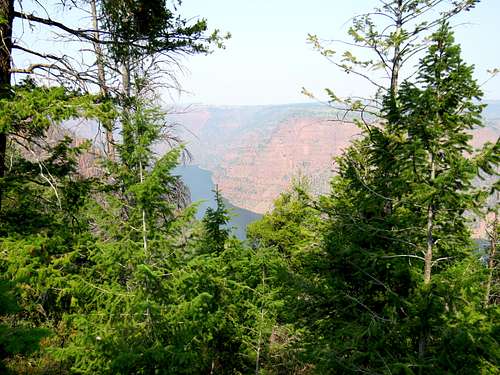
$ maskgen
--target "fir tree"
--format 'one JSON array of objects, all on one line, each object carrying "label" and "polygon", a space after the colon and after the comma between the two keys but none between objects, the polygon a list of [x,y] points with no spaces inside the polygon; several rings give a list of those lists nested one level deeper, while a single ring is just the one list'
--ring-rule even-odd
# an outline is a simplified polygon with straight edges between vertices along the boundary
[{"label": "fir tree", "polygon": [[226,208],[221,194],[217,186],[214,192],[215,196],[216,208],[212,209],[210,206],[207,210],[203,219],[203,222],[206,233],[205,237],[206,239],[205,245],[207,249],[205,251],[212,253],[219,254],[223,252],[224,248],[224,244],[229,237],[230,231],[227,227],[229,218],[228,212]]},{"label": "fir tree", "polygon": [[[481,93],[472,76],[472,67],[463,63],[448,26],[444,24],[433,36],[432,42],[418,69],[416,82],[404,81],[396,96],[389,92],[384,102],[384,126],[367,130],[364,138],[354,143],[346,154],[338,159],[339,175],[333,179],[331,195],[322,199],[322,210],[329,215],[329,230],[326,234],[321,277],[316,283],[318,289],[306,299],[317,302],[315,311],[305,309],[304,319],[316,312],[318,318],[309,324],[312,335],[309,339],[314,357],[326,359],[317,362],[317,370],[327,372],[335,367],[339,373],[370,372],[443,372],[466,373],[492,370],[498,353],[484,351],[492,343],[495,327],[487,324],[479,329],[470,326],[476,315],[490,322],[495,313],[487,316],[481,309],[481,269],[463,211],[480,206],[482,193],[473,189],[472,182],[480,170],[489,171],[498,160],[493,151],[499,146],[487,144],[481,152],[474,153],[469,143],[471,129],[480,125]],[[457,327],[468,330],[476,342],[448,340],[457,332]],[[459,354],[453,361],[447,361],[451,347]],[[469,353],[473,349],[478,356],[473,360]],[[468,305],[463,303],[464,298],[472,302]]]},{"label": "fir tree", "polygon": [[310,194],[307,180],[297,179],[289,190],[282,193],[274,203],[273,209],[260,220],[249,225],[247,235],[255,254],[255,258],[265,260],[263,268],[266,275],[265,292],[262,297],[268,318],[266,330],[267,345],[263,349],[261,367],[272,374],[307,373],[317,361],[314,354],[307,345],[307,338],[310,334],[317,340],[317,331],[313,332],[313,327],[321,317],[324,302],[319,295],[322,291],[319,275],[327,265],[322,257],[321,241],[322,233],[325,229],[316,203]]}]

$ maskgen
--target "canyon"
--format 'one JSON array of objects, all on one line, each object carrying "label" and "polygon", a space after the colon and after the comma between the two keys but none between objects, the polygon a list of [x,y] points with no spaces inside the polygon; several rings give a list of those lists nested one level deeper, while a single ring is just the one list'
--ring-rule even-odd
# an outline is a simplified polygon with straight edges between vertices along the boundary
[{"label": "canyon", "polygon": [[[212,172],[212,178],[226,199],[234,205],[256,213],[262,214],[268,211],[279,194],[290,187],[294,178],[302,177],[308,180],[312,193],[317,194],[325,193],[328,189],[329,180],[333,176],[335,169],[334,157],[339,156],[360,133],[360,129],[347,119],[338,118],[340,114],[326,105],[313,103],[266,106],[195,106],[171,115],[171,121],[177,124],[181,137],[185,140],[187,149],[192,155],[191,163]],[[500,102],[490,102],[484,113],[486,126],[473,131],[473,143],[476,148],[488,141],[496,141],[500,133]]]},{"label": "canyon", "polygon": [[[244,239],[247,224],[257,219],[272,208],[274,200],[284,191],[290,188],[295,178],[308,181],[310,191],[315,195],[327,193],[330,179],[335,173],[335,157],[340,155],[360,133],[360,129],[347,118],[339,118],[340,113],[323,104],[292,104],[265,106],[193,106],[173,109],[167,117],[168,130],[182,140],[191,158],[173,172],[180,175],[191,192],[191,201],[199,204],[198,218],[202,217],[207,207],[216,207],[212,191],[217,187],[221,192],[232,217],[229,226],[239,238]],[[49,139],[62,139],[66,134],[74,138],[74,146],[90,139],[96,146],[92,152],[81,155],[78,161],[81,173],[87,176],[98,176],[101,170],[95,160],[101,153],[102,135],[96,123],[82,121],[65,123],[66,130],[54,129],[49,135]],[[473,130],[473,147],[479,147],[486,142],[495,142],[500,134],[500,101],[489,103],[484,112],[484,127]],[[484,237],[485,221],[473,220],[472,226],[477,238]],[[157,153],[161,155],[172,146],[165,142],[161,142],[155,146]],[[491,177],[477,183],[492,183]]]}]

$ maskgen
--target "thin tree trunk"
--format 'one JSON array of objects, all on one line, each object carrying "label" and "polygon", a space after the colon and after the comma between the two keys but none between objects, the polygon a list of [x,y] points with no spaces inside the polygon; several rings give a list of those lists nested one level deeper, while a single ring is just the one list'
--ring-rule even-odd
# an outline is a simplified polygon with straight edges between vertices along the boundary
[{"label": "thin tree trunk", "polygon": [[[122,76],[123,94],[126,100],[130,99],[131,92],[130,71],[130,67],[128,62],[123,62],[122,72]],[[143,247],[146,258],[148,255],[148,245],[147,232],[146,213],[143,207],[142,212],[142,217],[141,219],[142,223],[142,233]],[[140,183],[144,183],[144,167],[141,160],[139,159],[139,177]],[[125,103],[125,107],[124,111],[128,118],[129,114],[128,103]],[[137,131],[136,134],[137,140],[140,135]]]},{"label": "thin tree trunk", "polygon": [[128,62],[123,62],[122,71],[122,76],[123,94],[126,99],[130,98],[131,92],[130,71],[130,67]]},{"label": "thin tree trunk", "polygon": [[[424,285],[430,284],[431,278],[432,265],[434,245],[433,230],[434,224],[434,215],[435,215],[433,202],[431,201],[427,209],[427,248],[424,259]],[[423,331],[420,335],[418,352],[419,350],[419,359],[423,360],[425,354],[428,336],[427,332]],[[434,156],[431,152],[429,155],[430,167],[430,182],[434,181],[435,177],[435,161]],[[422,373],[422,369],[420,369],[419,373]]]},{"label": "thin tree trunk", "polygon": [[[12,27],[14,15],[14,0],[0,0],[0,39],[0,93],[0,98],[5,98],[10,95],[11,83],[11,63],[12,41]],[[5,176],[6,167],[5,162],[6,156],[7,136],[7,132],[0,133],[0,179]],[[2,190],[0,188],[0,210],[1,208],[3,194]]]},{"label": "thin tree trunk", "polygon": [[[433,238],[434,214],[434,207],[432,202],[428,205],[427,222],[427,249],[425,255],[424,281],[424,284],[429,284],[431,280],[431,274],[433,254],[434,239]],[[435,177],[435,166],[434,155],[430,153],[430,167],[431,169],[430,174],[430,178],[431,184]]]},{"label": "thin tree trunk", "polygon": [[[96,57],[96,62],[98,74],[98,81],[101,95],[106,98],[109,96],[109,92],[108,88],[106,84],[105,71],[103,60],[103,55],[101,46],[99,42],[100,40],[99,25],[97,15],[97,9],[95,0],[91,0],[90,4],[91,8],[95,42],[94,40],[93,44]],[[109,120],[107,123],[103,124],[105,128],[106,134],[106,143],[108,158],[109,156],[113,160],[115,155],[112,123]]]},{"label": "thin tree trunk", "polygon": [[[397,41],[394,46],[392,62],[389,92],[391,100],[391,105],[396,105],[396,97],[398,89],[399,83],[399,72],[401,68],[402,61],[401,56],[401,41]],[[396,37],[400,35],[402,30],[403,22],[403,0],[398,0],[397,3],[396,9],[394,10],[395,14],[395,18],[396,26],[395,33]],[[393,200],[389,198],[384,204],[383,210],[384,212],[384,216],[390,216],[393,211]],[[385,194],[390,194],[388,191],[387,182],[385,184]]]},{"label": "thin tree trunk", "polygon": [[[147,228],[146,217],[146,213],[143,207],[142,212],[142,225],[143,243],[143,247],[145,255],[147,256],[148,252]],[[139,161],[140,182],[143,183],[144,179],[143,172],[143,166],[141,161]]]},{"label": "thin tree trunk", "polygon": [[[260,370],[259,365],[260,367],[260,354],[261,350],[262,332],[262,327],[260,327],[259,330],[259,335],[258,340],[256,353],[255,370],[255,375],[259,375]],[[261,324],[262,324],[264,313],[264,311],[262,307],[261,309]]]},{"label": "thin tree trunk", "polygon": [[[255,375],[259,375],[260,371],[260,357],[262,341],[262,328],[264,320],[264,313],[265,313],[264,309],[263,302],[261,302],[260,316],[259,329],[259,334],[258,338],[256,354],[255,369]],[[263,266],[262,273],[262,291],[264,294],[265,286],[265,270]]]},{"label": "thin tree trunk", "polygon": [[430,283],[431,279],[432,264],[433,254],[433,233],[432,235],[433,228],[434,210],[432,204],[428,206],[427,225],[427,249],[425,255],[424,283],[426,285]]},{"label": "thin tree trunk", "polygon": [[[495,260],[496,254],[496,248],[498,240],[498,214],[495,210],[493,222],[491,224],[491,232],[489,233],[490,241],[490,250],[488,260],[488,269],[489,273],[486,285],[485,298],[485,306],[489,305],[491,297],[491,288],[493,279],[493,275],[496,264]],[[497,192],[496,196],[498,202],[499,195]]]},{"label": "thin tree trunk", "polygon": [[[392,62],[390,92],[391,95],[394,99],[398,91],[399,81],[399,73],[401,66],[401,55],[400,57],[401,49],[401,43],[397,42],[394,47]],[[398,0],[397,3],[396,26],[395,35],[397,38],[400,34],[402,29],[403,22],[402,18],[403,14],[403,0]]]},{"label": "thin tree trunk", "polygon": [[99,42],[100,40],[99,25],[97,15],[96,0],[91,0],[91,6],[92,20],[94,32],[94,37],[95,41],[93,43],[94,49],[96,56],[96,61],[98,72],[98,80],[101,92],[101,94],[107,96],[108,92],[105,79],[105,71],[103,61],[103,55],[101,46]]}]

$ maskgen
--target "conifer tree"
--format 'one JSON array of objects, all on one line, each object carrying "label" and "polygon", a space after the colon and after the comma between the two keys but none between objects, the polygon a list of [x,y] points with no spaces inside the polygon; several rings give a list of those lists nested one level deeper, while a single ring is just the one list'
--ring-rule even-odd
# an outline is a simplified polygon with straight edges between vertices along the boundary
[{"label": "conifer tree", "polygon": [[210,206],[207,210],[203,219],[203,222],[206,233],[205,237],[206,241],[205,246],[207,247],[207,251],[211,253],[220,254],[224,249],[224,244],[229,237],[230,230],[226,227],[228,223],[229,219],[228,211],[225,207],[222,196],[217,186],[214,192],[215,196],[216,208],[212,209]]},{"label": "conifer tree", "polygon": [[68,345],[60,350],[58,355],[71,363],[76,371],[89,371],[101,373],[132,373],[156,371],[166,367],[172,354],[169,349],[168,307],[171,302],[169,294],[169,277],[175,268],[175,259],[180,255],[176,243],[176,233],[192,219],[193,210],[182,211],[178,204],[178,177],[172,175],[171,170],[177,165],[180,149],[173,149],[159,158],[153,151],[153,145],[159,139],[164,123],[165,113],[141,94],[148,89],[141,80],[137,80],[133,91],[140,95],[124,97],[125,106],[120,115],[123,142],[117,146],[118,155],[115,160],[106,160],[108,174],[102,181],[93,199],[87,201],[87,221],[93,229],[94,243],[89,249],[88,261],[80,272],[77,290],[78,295],[75,309],[66,315],[66,322],[75,332]]},{"label": "conifer tree", "polygon": [[[117,156],[105,163],[108,174],[94,203],[89,202],[89,221],[96,237],[95,245],[90,249],[90,262],[85,267],[81,282],[89,287],[81,290],[79,310],[67,316],[68,325],[76,329],[72,342],[58,354],[73,363],[73,368],[79,371],[93,371],[101,373],[181,373],[189,359],[202,354],[194,349],[186,354],[183,349],[193,337],[187,337],[177,322],[184,322],[189,312],[175,307],[181,297],[175,302],[175,274],[182,274],[192,241],[184,236],[191,231],[187,224],[193,225],[193,208],[184,209],[182,186],[178,177],[172,175],[171,170],[177,163],[181,147],[172,150],[160,157],[153,152],[154,144],[165,137],[166,113],[158,108],[159,98],[155,95],[156,82],[153,76],[162,70],[158,56],[162,56],[169,63],[175,63],[178,55],[206,52],[210,43],[220,41],[216,34],[205,38],[206,24],[204,20],[191,24],[176,14],[176,2],[169,4],[162,1],[150,2],[136,1],[130,2],[102,1],[99,8],[101,16],[107,62],[118,66],[121,82],[120,88],[114,91],[115,102],[120,112],[116,122],[121,130],[122,142],[116,145]],[[202,369],[204,363],[197,358]]]},{"label": "conifer tree", "polygon": [[[443,24],[434,35],[426,55],[419,64],[416,82],[404,81],[395,97],[390,91],[384,99],[383,127],[367,130],[364,138],[355,142],[347,153],[338,159],[339,175],[332,180],[332,194],[322,199],[322,210],[329,215],[329,229],[325,238],[324,272],[316,282],[318,289],[304,299],[314,301],[328,301],[316,313],[328,317],[311,322],[311,341],[314,357],[326,359],[317,362],[317,370],[327,372],[335,368],[341,373],[376,372],[442,373],[448,371],[459,373],[493,370],[498,352],[485,350],[494,342],[495,326],[487,323],[478,329],[471,326],[474,316],[482,316],[485,322],[491,322],[496,313],[482,311],[481,268],[463,212],[481,205],[481,193],[471,185],[481,170],[490,173],[498,160],[498,144],[487,144],[480,152],[474,153],[470,145],[470,130],[481,124],[481,93],[472,76],[473,69],[461,61],[460,52],[447,25]],[[452,340],[458,328],[468,330],[471,339]],[[453,361],[448,361],[452,348],[457,354]],[[469,354],[472,349],[477,354],[475,358]],[[314,313],[306,309],[305,317]]]},{"label": "conifer tree", "polygon": [[260,220],[249,225],[247,231],[247,236],[254,250],[256,259],[265,259],[265,270],[267,277],[264,299],[265,310],[269,318],[267,330],[267,344],[263,349],[261,367],[272,374],[307,373],[314,366],[310,365],[317,362],[304,337],[311,333],[313,327],[322,313],[321,307],[324,303],[318,295],[319,273],[327,266],[322,256],[321,241],[322,233],[325,229],[320,213],[309,191],[307,180],[300,179],[295,181],[289,191],[282,193],[274,203],[274,208]]},{"label": "conifer tree", "polygon": [[[69,286],[77,264],[85,260],[85,252],[81,248],[88,230],[86,223],[81,221],[80,210],[89,193],[91,181],[83,178],[77,172],[79,155],[89,147],[86,143],[75,146],[69,137],[55,136],[54,129],[60,122],[77,117],[82,118],[113,117],[112,108],[106,104],[95,105],[95,97],[85,95],[60,87],[49,87],[38,86],[30,79],[12,89],[12,98],[0,99],[0,110],[2,114],[1,127],[11,136],[6,150],[10,163],[2,182],[4,204],[0,213],[0,246],[2,250],[1,266],[2,278],[12,281],[8,284],[14,286],[10,296],[16,299],[19,308],[2,318],[5,326],[18,327],[39,327],[32,332],[51,332],[48,341],[58,342],[53,333],[61,328],[63,316],[70,306],[73,294]],[[23,359],[19,350],[17,357],[21,363]],[[27,340],[30,336],[27,328],[24,333]],[[2,335],[9,335],[9,330],[4,330]],[[48,133],[52,133],[52,139],[47,139]],[[17,370],[22,371],[22,362]]]},{"label": "conifer tree", "polygon": [[[338,174],[332,181],[332,194],[321,199],[321,211],[328,215],[330,228],[325,239],[325,254],[316,260],[327,271],[308,278],[316,281],[317,288],[301,299],[318,302],[316,310],[308,309],[300,315],[304,320],[316,311],[318,319],[303,325],[313,333],[303,342],[311,348],[312,362],[317,358],[325,359],[316,362],[316,371],[329,373],[334,367],[340,373],[418,371],[427,371],[425,365],[434,360],[440,363],[436,372],[449,370],[450,363],[441,362],[447,357],[443,353],[452,346],[450,341],[433,341],[437,336],[458,332],[450,327],[465,327],[467,319],[460,321],[439,314],[450,308],[451,294],[473,301],[474,311],[467,316],[486,313],[478,309],[478,295],[482,293],[484,270],[473,255],[470,234],[463,215],[465,209],[477,208],[484,193],[473,190],[470,183],[480,172],[493,173],[492,164],[497,163],[498,145],[488,145],[471,160],[456,152],[448,160],[445,153],[439,152],[439,162],[447,164],[439,178],[440,194],[434,195],[437,183],[422,180],[422,176],[432,176],[430,163],[417,162],[413,166],[411,153],[415,151],[422,157],[422,141],[414,133],[422,119],[430,135],[435,135],[431,101],[442,103],[439,111],[446,111],[448,126],[455,121],[457,134],[440,139],[448,146],[471,153],[472,149],[466,144],[470,137],[466,130],[479,125],[482,106],[477,104],[481,92],[471,77],[471,68],[459,61],[459,47],[448,44],[452,57],[440,60],[429,53],[424,66],[454,71],[442,89],[449,90],[447,103],[430,94],[433,83],[425,90],[427,102],[417,95],[407,102],[404,111],[421,111],[422,118],[401,116],[399,91],[411,81],[401,84],[401,78],[414,73],[405,66],[430,43],[439,44],[426,37],[427,33],[442,25],[442,21],[462,11],[471,9],[478,1],[454,2],[434,19],[428,17],[429,11],[435,11],[447,2],[407,1],[382,1],[374,12],[354,17],[353,26],[348,30],[354,41],[346,44],[373,53],[373,58],[360,58],[350,51],[340,54],[323,44],[316,36],[310,36],[310,42],[325,56],[343,70],[366,79],[378,90],[375,97],[341,99],[331,90],[327,90],[332,106],[338,106],[345,119],[345,111],[359,114],[355,120],[364,134],[337,160]],[[490,371],[498,353],[494,350],[481,357],[494,336],[494,325],[490,325],[496,313],[488,316],[482,315],[486,322],[482,333],[469,327],[472,336],[485,338],[474,347],[480,358],[467,358],[467,344],[455,349],[462,354],[451,371],[468,373],[483,360],[483,371]],[[439,219],[433,215],[435,207],[427,200],[431,196],[442,198]],[[452,293],[440,288],[441,301],[433,289],[440,285],[454,286]],[[400,123],[404,117],[407,122],[403,133],[390,124]],[[451,86],[461,79],[464,87],[455,86],[457,93],[453,96]],[[434,354],[426,353],[426,343],[433,345]],[[408,316],[420,314],[419,318],[402,323]],[[377,79],[377,69],[387,82]],[[407,364],[398,356],[406,352]],[[437,132],[443,137],[443,128],[437,125]],[[460,370],[458,363],[471,365]],[[439,280],[431,281],[433,271]]]},{"label": "conifer tree", "polygon": [[[395,179],[392,189],[398,199],[393,207],[400,223],[404,221],[404,238],[416,245],[414,250],[423,253],[423,259],[408,249],[406,254],[413,253],[412,257],[422,261],[422,308],[419,312],[422,331],[418,335],[418,354],[420,361],[429,358],[426,347],[440,342],[432,335],[436,333],[430,312],[430,305],[434,308],[440,305],[442,314],[446,309],[446,305],[452,305],[454,309],[461,309],[466,307],[442,290],[436,295],[431,291],[432,275],[449,272],[474,254],[471,234],[463,212],[477,208],[485,203],[480,190],[473,187],[473,180],[478,177],[480,172],[492,173],[499,161],[498,154],[500,144],[486,144],[480,152],[475,152],[470,144],[471,130],[482,125],[480,116],[483,106],[477,103],[481,98],[482,94],[476,82],[472,77],[473,67],[465,64],[460,57],[460,47],[454,43],[454,36],[445,22],[435,34],[427,54],[420,63],[416,83],[403,82],[396,103],[389,101],[387,111],[387,131],[393,138],[389,143],[401,158],[393,164]],[[481,311],[476,295],[471,297],[477,310]],[[465,288],[471,288],[465,280],[455,280]],[[440,283],[446,283],[446,276],[439,275]],[[440,323],[437,319],[438,335],[442,334]],[[492,357],[484,356],[485,363],[491,362]],[[461,366],[472,365],[470,358]],[[453,313],[448,316],[453,321],[456,317]],[[466,349],[461,346],[458,351]],[[476,293],[479,288],[475,284]],[[401,216],[397,211],[404,212]]]},{"label": "conifer tree", "polygon": [[[416,238],[420,237],[416,243],[426,242],[425,249],[423,282],[428,285],[431,281],[432,268],[436,256],[448,257],[444,248],[456,252],[470,241],[470,235],[463,212],[479,204],[471,183],[481,167],[489,171],[493,170],[491,163],[499,162],[496,155],[483,158],[491,149],[498,150],[498,145],[487,144],[481,154],[473,155],[470,130],[482,125],[480,116],[483,106],[476,102],[483,96],[476,82],[472,77],[473,68],[461,61],[460,49],[448,27],[445,23],[433,37],[433,44],[420,64],[416,83],[403,82],[397,102],[388,101],[386,109],[388,144],[398,154],[398,162],[384,168],[394,168],[396,177],[391,187],[402,206],[416,219],[415,226],[419,228],[426,227],[425,232],[415,233]],[[435,249],[443,249],[443,253],[437,255]],[[420,250],[425,246],[419,245]]]}]

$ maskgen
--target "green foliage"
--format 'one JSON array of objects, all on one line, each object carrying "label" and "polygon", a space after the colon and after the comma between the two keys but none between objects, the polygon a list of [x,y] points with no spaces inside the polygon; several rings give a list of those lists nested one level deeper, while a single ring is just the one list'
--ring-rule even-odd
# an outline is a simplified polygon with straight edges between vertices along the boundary
[{"label": "green foliage", "polygon": [[[74,293],[71,287],[79,263],[85,260],[85,252],[82,247],[86,240],[86,223],[81,221],[78,214],[90,190],[91,180],[82,179],[77,173],[79,155],[89,147],[87,143],[73,148],[71,139],[54,132],[57,123],[77,116],[91,116],[107,114],[113,110],[109,107],[103,108],[94,104],[94,98],[67,91],[63,88],[47,88],[35,86],[33,82],[29,81],[13,89],[12,98],[1,101],[5,132],[9,133],[11,142],[7,150],[9,165],[1,182],[2,194],[2,208],[0,212],[0,230],[1,268],[3,277],[12,280],[11,298],[17,301],[19,308],[4,311],[2,330],[2,359],[15,355],[17,359],[38,349],[40,338],[59,330],[63,315],[70,307]],[[45,342],[62,338],[52,335]],[[52,132],[52,139],[46,140],[48,132]]]},{"label": "green foliage", "polygon": [[12,88],[13,94],[9,97],[0,98],[0,131],[29,138],[34,137],[42,137],[52,124],[73,118],[113,118],[115,114],[112,106],[106,102],[96,105],[97,97],[72,91],[60,86],[48,87],[36,85],[33,80],[27,79],[17,86]]},{"label": "green foliage", "polygon": [[273,210],[258,221],[249,225],[247,232],[248,238],[257,253],[266,258],[266,263],[274,265],[267,272],[270,279],[266,284],[273,302],[269,304],[274,319],[269,322],[271,328],[269,346],[265,353],[262,367],[264,372],[271,374],[308,373],[312,367],[309,363],[316,363],[316,359],[308,358],[307,338],[311,332],[312,325],[321,313],[317,307],[324,302],[319,301],[317,292],[323,287],[318,276],[324,265],[322,257],[321,240],[324,228],[320,213],[308,191],[308,183],[304,180],[296,180],[289,192],[283,192],[275,202]]},{"label": "green foliage", "polygon": [[[464,214],[465,210],[480,207],[482,193],[473,188],[472,182],[482,168],[491,171],[497,162],[488,145],[479,157],[471,157],[470,130],[481,124],[480,113],[483,106],[477,103],[482,94],[472,76],[472,68],[463,63],[448,26],[444,23],[434,35],[426,56],[420,62],[416,83],[403,82],[396,96],[389,91],[384,102],[384,126],[366,129],[364,138],[355,142],[345,154],[338,159],[339,173],[332,181],[332,193],[321,200],[321,211],[328,215],[328,228],[325,232],[324,253],[317,262],[321,264],[320,272],[309,277],[316,285],[304,299],[315,303],[299,303],[300,325],[308,329],[304,341],[309,350],[309,360],[321,374],[335,370],[340,373],[370,372],[384,373],[476,373],[493,369],[498,354],[484,349],[494,343],[495,326],[487,323],[479,328],[478,321],[490,321],[497,313],[496,309],[483,310],[481,299],[485,273],[477,258]],[[451,351],[456,353],[450,362]]]},{"label": "green foliage", "polygon": [[203,222],[206,233],[205,237],[206,239],[205,243],[203,244],[204,248],[202,251],[220,254],[224,249],[224,244],[229,237],[230,230],[227,227],[229,216],[227,209],[226,209],[220,192],[216,187],[215,194],[216,207],[214,211],[210,206],[207,210],[203,219]]},{"label": "green foliage", "polygon": [[[1,321],[0,326],[0,359],[3,360],[18,355],[24,355],[29,354],[39,349],[40,340],[49,334],[48,330],[34,328],[27,324],[12,325],[11,317],[20,310],[16,300],[15,291],[15,284],[1,279],[0,284],[0,317]],[[5,364],[0,361],[0,370],[7,371]]]},{"label": "green foliage", "polygon": [[176,148],[157,159],[153,152],[153,143],[159,137],[164,114],[139,98],[131,98],[122,118],[123,143],[118,146],[119,159],[106,162],[109,174],[94,193],[94,199],[87,200],[85,222],[90,223],[92,243],[86,243],[86,257],[73,281],[70,304],[61,318],[67,333],[64,346],[51,348],[54,357],[70,366],[73,373],[131,374],[150,373],[207,373],[213,369],[219,373],[248,373],[255,357],[255,345],[264,346],[264,341],[256,341],[256,330],[263,331],[264,319],[259,318],[264,301],[261,278],[253,276],[256,270],[261,274],[262,263],[257,263],[251,251],[229,235],[227,224],[228,216],[219,193],[217,209],[208,212],[202,223],[195,223],[192,206],[185,209],[177,200],[178,178],[171,174],[180,153]]},{"label": "green foliage", "polygon": [[304,180],[297,180],[290,191],[282,193],[279,198],[275,201],[273,210],[270,214],[266,214],[260,221],[250,224],[247,233],[250,240],[254,242],[256,246],[265,247],[274,247],[282,254],[286,256],[290,256],[304,248],[316,238],[317,233],[315,232],[320,221],[317,217],[318,212],[314,206],[308,190],[308,183]]},{"label": "green foliage", "polygon": [[177,13],[177,8],[181,5],[181,1],[175,0],[170,4],[164,0],[130,0],[126,1],[116,0],[102,0],[102,8],[104,29],[108,32],[111,39],[111,53],[114,59],[123,62],[130,58],[134,59],[145,55],[152,56],[156,54],[177,55],[182,53],[191,54],[208,52],[210,43],[214,42],[221,44],[224,38],[220,37],[216,31],[210,36],[206,36],[207,26],[207,21],[203,19],[194,21],[186,19]]},{"label": "green foliage", "polygon": [[75,334],[67,348],[63,348],[58,355],[73,362],[73,371],[81,373],[139,373],[149,368],[158,368],[164,359],[162,331],[158,326],[164,319],[165,309],[168,303],[166,292],[165,277],[169,275],[172,267],[172,256],[176,253],[173,243],[177,228],[171,222],[191,219],[177,212],[175,202],[171,199],[178,181],[169,172],[176,165],[179,151],[174,149],[156,161],[153,157],[152,145],[159,135],[161,124],[160,112],[147,107],[140,99],[131,99],[131,104],[122,114],[123,144],[118,147],[120,154],[119,160],[107,162],[110,174],[96,193],[95,198],[87,202],[88,216],[86,220],[92,224],[95,244],[89,248],[88,261],[80,271],[76,312],[66,315],[66,324],[75,329]]},{"label": "green foliage", "polygon": [[[129,66],[139,59],[154,59],[160,53],[171,59],[176,54],[207,52],[209,43],[223,43],[217,32],[206,37],[206,20],[191,22],[181,18],[166,2],[102,1],[101,5],[109,57],[128,67],[137,97],[125,95],[114,102],[58,87],[40,87],[30,79],[14,89],[11,96],[0,101],[0,131],[9,135],[8,168],[2,181],[1,238],[2,274],[14,282],[1,296],[4,308],[0,330],[1,357],[12,371],[22,373],[33,365],[39,373],[122,373],[206,373],[215,368],[224,373],[246,373],[251,366],[254,308],[256,285],[248,273],[252,268],[252,255],[223,228],[228,217],[219,195],[219,206],[204,224],[194,222],[194,207],[185,207],[183,182],[171,174],[182,149],[173,149],[161,157],[154,154],[154,144],[162,135],[165,114],[143,97],[149,81],[138,66]],[[55,135],[55,139],[47,139],[58,123],[73,118],[97,119],[108,125],[118,121],[122,129],[122,142],[117,148],[119,157],[102,161],[103,174],[92,179],[84,179],[78,172],[78,157],[91,146],[88,142],[74,148],[69,137]],[[215,247],[208,254],[198,252],[208,244]],[[209,230],[219,221],[216,233]],[[42,350],[36,353],[43,336]]]}]

